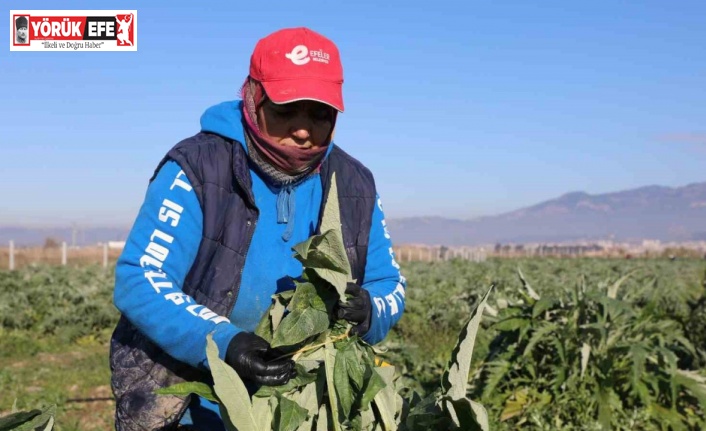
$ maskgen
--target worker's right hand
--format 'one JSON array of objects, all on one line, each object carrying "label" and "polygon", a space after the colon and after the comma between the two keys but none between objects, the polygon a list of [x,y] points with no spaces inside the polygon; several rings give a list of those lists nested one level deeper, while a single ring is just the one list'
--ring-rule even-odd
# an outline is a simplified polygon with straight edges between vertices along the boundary
[{"label": "worker's right hand", "polygon": [[268,342],[255,334],[247,332],[240,332],[229,343],[226,353],[225,362],[231,366],[239,375],[242,379],[246,379],[260,385],[274,386],[283,385],[296,375],[293,361],[288,358],[276,359],[282,353],[270,347]]}]

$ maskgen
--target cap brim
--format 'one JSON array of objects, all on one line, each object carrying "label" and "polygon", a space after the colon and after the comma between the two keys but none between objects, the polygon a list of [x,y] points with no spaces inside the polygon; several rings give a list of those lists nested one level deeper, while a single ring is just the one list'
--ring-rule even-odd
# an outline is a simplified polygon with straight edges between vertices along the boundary
[{"label": "cap brim", "polygon": [[323,81],[319,79],[297,79],[295,80],[282,80],[266,82],[261,82],[264,88],[268,98],[277,104],[283,104],[303,100],[311,100],[323,103],[329,105],[340,112],[344,112],[344,107],[342,97],[342,83]]}]

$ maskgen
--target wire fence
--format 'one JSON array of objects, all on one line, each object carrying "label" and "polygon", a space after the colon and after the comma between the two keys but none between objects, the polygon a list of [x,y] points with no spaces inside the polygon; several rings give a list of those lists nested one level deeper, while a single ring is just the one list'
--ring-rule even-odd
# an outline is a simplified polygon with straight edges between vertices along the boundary
[{"label": "wire fence", "polygon": [[[606,248],[598,246],[546,245],[520,245],[512,246],[500,245],[480,247],[464,246],[452,246],[402,245],[394,247],[395,259],[398,263],[413,262],[436,262],[456,259],[476,263],[485,261],[489,258],[553,257],[562,258],[595,257],[616,257],[625,258],[636,257],[657,258],[661,257],[680,258],[706,258],[706,252],[700,249],[667,247],[659,250],[631,250],[620,247]],[[8,247],[0,247],[0,269],[12,270],[31,265],[53,265],[74,266],[101,265],[105,268],[115,264],[122,251],[124,242],[110,242],[89,246],[70,246],[65,242],[42,247],[17,247],[13,241],[9,241]]]},{"label": "wire fence", "polygon": [[55,246],[49,247],[16,247],[14,241],[9,241],[8,247],[0,248],[0,268],[13,270],[32,265],[51,265],[74,266],[99,265],[105,268],[115,263],[122,251],[121,247],[111,247],[109,243],[98,244],[93,246],[84,246],[78,247],[70,246],[65,242],[59,243]]},{"label": "wire fence", "polygon": [[487,253],[485,247],[457,247],[435,246],[411,245],[403,245],[394,248],[396,260],[401,263],[404,262],[421,261],[425,262],[446,261],[454,259],[464,260],[474,262],[484,262],[487,258]]},{"label": "wire fence", "polygon": [[[105,243],[92,246],[69,246],[65,241],[50,247],[16,247],[14,241],[9,241],[8,247],[0,248],[0,269],[6,269],[13,270],[31,265],[53,265],[72,266],[101,265],[106,268],[116,262],[122,251],[122,243],[117,244]],[[396,260],[400,262],[423,261],[427,262],[444,261],[454,259],[460,259],[475,262],[483,262],[488,257],[485,248],[469,247],[459,247],[402,245],[394,248]]]}]

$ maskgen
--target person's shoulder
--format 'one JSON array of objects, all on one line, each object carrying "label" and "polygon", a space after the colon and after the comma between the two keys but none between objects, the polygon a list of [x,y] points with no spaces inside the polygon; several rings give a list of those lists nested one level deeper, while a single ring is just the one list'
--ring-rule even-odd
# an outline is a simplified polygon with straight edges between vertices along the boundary
[{"label": "person's shoulder", "polygon": [[206,132],[202,131],[194,135],[179,142],[168,151],[167,156],[176,159],[184,158],[190,160],[194,160],[208,158],[216,160],[229,160],[233,154],[233,141],[214,133]]},{"label": "person's shoulder", "polygon": [[217,134],[206,132],[200,132],[175,144],[170,151],[176,150],[181,152],[188,151],[196,151],[205,149],[211,147],[219,148],[230,147],[231,143],[230,141]]},{"label": "person's shoulder", "polygon": [[340,147],[335,144],[329,155],[330,162],[336,165],[340,165],[356,172],[365,177],[372,179],[373,177],[372,172],[359,160],[348,153]]},{"label": "person's shoulder", "polygon": [[[200,184],[204,182],[211,171],[218,172],[227,172],[229,169],[219,169],[216,167],[223,167],[231,163],[233,153],[232,149],[233,147],[232,142],[218,135],[207,132],[200,132],[179,142],[170,149],[157,167],[157,171],[169,160],[176,161],[186,173],[188,177],[193,184]],[[213,169],[203,169],[207,166]]]}]

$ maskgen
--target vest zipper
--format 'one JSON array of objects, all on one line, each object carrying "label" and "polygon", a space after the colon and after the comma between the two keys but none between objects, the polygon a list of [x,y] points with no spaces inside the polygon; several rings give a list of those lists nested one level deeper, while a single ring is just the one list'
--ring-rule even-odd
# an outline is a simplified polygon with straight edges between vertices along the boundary
[{"label": "vest zipper", "polygon": [[258,212],[258,216],[252,224],[252,228],[248,236],[248,239],[245,251],[245,255],[243,264],[240,269],[238,279],[240,282],[238,283],[234,281],[232,289],[233,293],[233,297],[232,301],[229,306],[226,318],[230,319],[230,317],[238,298],[240,285],[242,282],[242,277],[245,265],[245,261],[247,258],[253,235],[257,225],[257,221],[259,218],[259,210]]},{"label": "vest zipper", "polygon": [[226,316],[230,321],[230,317],[238,298],[240,285],[242,282],[242,277],[250,246],[259,218],[259,210],[256,205],[252,196],[252,191],[246,188],[243,184],[240,178],[236,174],[236,181],[241,188],[241,189],[245,191],[248,198],[249,202],[256,213],[255,220],[252,221],[252,226],[248,235],[248,239],[246,245],[243,265],[241,266],[237,280],[241,280],[238,283],[235,279],[231,289],[233,293],[233,297],[229,305]]}]

